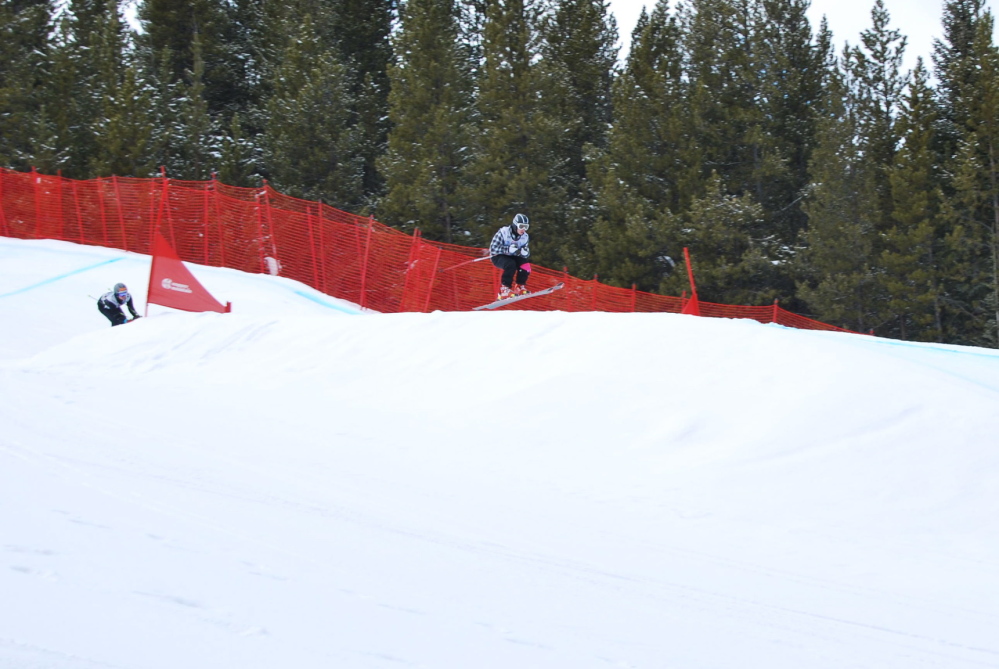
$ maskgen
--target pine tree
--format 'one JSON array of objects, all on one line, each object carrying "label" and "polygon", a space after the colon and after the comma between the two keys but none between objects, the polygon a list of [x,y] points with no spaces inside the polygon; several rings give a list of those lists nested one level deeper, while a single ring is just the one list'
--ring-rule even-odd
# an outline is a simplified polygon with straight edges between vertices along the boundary
[{"label": "pine tree", "polygon": [[[252,174],[259,170],[260,147],[257,138],[264,134],[266,119],[266,100],[272,92],[270,85],[288,36],[297,32],[302,24],[298,15],[289,19],[295,5],[274,0],[232,0],[221,4],[212,0],[141,0],[138,13],[143,30],[137,38],[135,56],[147,80],[154,89],[151,112],[155,127],[154,149],[157,164],[165,165],[172,176],[191,178],[207,176],[213,166],[242,185],[250,185]],[[230,133],[238,126],[238,139]]]},{"label": "pine tree", "polygon": [[[708,301],[735,304],[769,304],[778,296],[774,287],[775,266],[767,257],[760,239],[754,237],[762,227],[764,210],[749,193],[739,196],[725,194],[720,176],[714,174],[709,178],[704,196],[695,200],[682,217],[681,225],[676,227],[674,242],[675,246],[689,248],[696,271],[696,279],[699,298]],[[687,277],[676,271],[663,286],[668,293],[677,294],[686,287]]]},{"label": "pine tree", "polygon": [[756,45],[753,28],[761,22],[759,3],[752,0],[694,0],[681,6],[680,17],[683,33],[685,75],[689,83],[689,103],[693,126],[692,142],[698,147],[702,172],[700,184],[704,187],[710,174],[716,172],[730,193],[751,193],[758,201],[762,200],[764,181],[780,169],[780,161],[771,160],[772,148],[769,137],[763,131],[764,118],[757,101],[761,91],[760,73],[754,69]]},{"label": "pine tree", "polygon": [[954,156],[967,124],[969,111],[966,99],[977,83],[974,54],[978,27],[983,18],[985,0],[948,0],[945,4],[942,21],[945,35],[944,39],[935,39],[933,58],[941,100],[941,137],[947,144],[944,150],[947,155]]},{"label": "pine tree", "polygon": [[254,155],[254,148],[251,142],[244,138],[244,131],[239,114],[233,114],[228,131],[221,139],[221,154],[219,160],[218,179],[226,184],[243,187],[251,187],[252,183],[252,176],[255,164]]},{"label": "pine tree", "polygon": [[101,135],[108,127],[108,116],[119,114],[113,98],[122,84],[125,68],[126,32],[122,24],[117,5],[106,0],[70,0],[67,10],[59,26],[56,49],[53,58],[53,74],[48,91],[50,101],[46,109],[53,113],[54,124],[66,151],[65,175],[76,178],[90,178],[99,174],[95,162],[99,160],[104,164],[99,170],[107,169],[107,152],[99,159]]},{"label": "pine tree", "polygon": [[960,134],[959,152],[951,167],[954,177],[951,184],[953,191],[950,209],[950,220],[963,228],[966,258],[962,284],[954,286],[951,291],[964,297],[961,301],[968,317],[964,333],[970,343],[999,347],[999,51],[992,42],[993,20],[990,12],[983,12],[977,21],[975,38],[965,66],[971,73],[963,88],[958,89],[959,108],[951,110],[952,118],[965,118],[965,126]]},{"label": "pine tree", "polygon": [[127,37],[117,0],[106,0],[102,24],[94,45],[96,70],[95,77],[98,111],[91,128],[95,145],[90,171],[97,176],[150,176],[156,172],[152,163],[151,142],[153,129],[147,115],[151,102],[151,93],[142,78],[136,65],[126,63]]},{"label": "pine tree", "polygon": [[868,164],[862,146],[857,140],[860,135],[861,115],[858,86],[847,69],[829,79],[829,94],[818,123],[816,148],[813,152],[810,166],[811,182],[803,208],[809,219],[808,228],[801,236],[805,246],[797,260],[799,273],[798,294],[819,319],[860,331],[865,331],[885,321],[883,287],[878,280],[877,261],[880,255],[877,236],[878,202],[874,167]]},{"label": "pine tree", "polygon": [[680,30],[666,0],[660,0],[650,16],[643,11],[632,35],[632,48],[623,71],[613,85],[614,115],[606,150],[593,153],[588,165],[588,177],[596,194],[596,220],[589,235],[593,248],[593,270],[605,282],[624,287],[636,284],[641,290],[657,290],[674,266],[670,254],[677,255],[681,248],[668,246],[679,220],[673,213],[685,209],[693,198],[689,196],[698,177],[699,166],[687,140],[690,131],[680,53]]},{"label": "pine tree", "polygon": [[[797,196],[795,189],[802,187],[801,175],[790,171],[791,143],[801,137],[781,137],[777,133],[789,131],[788,113],[782,106],[794,100],[794,110],[800,113],[816,102],[809,96],[802,101],[803,77],[818,78],[816,59],[811,52],[810,29],[801,4],[785,2],[764,3],[760,0],[693,0],[681,10],[685,67],[692,128],[687,155],[695,155],[701,172],[690,197],[697,199],[706,197],[705,185],[714,183],[710,175],[717,174],[724,194],[736,196],[741,203],[746,195],[772,212],[786,215],[781,218],[765,216],[751,219],[757,227],[753,231],[733,230],[730,235],[748,234],[754,241],[754,250],[776,263],[787,264],[798,222],[786,214]],[[767,274],[770,285],[756,287],[761,295],[773,289],[774,274]],[[791,293],[791,282],[787,277],[782,286],[782,293]]]},{"label": "pine tree", "polygon": [[[196,59],[202,59],[202,95],[210,115],[230,114],[244,108],[246,94],[244,90],[246,78],[245,59],[249,54],[237,52],[234,44],[236,28],[233,24],[231,14],[237,6],[210,0],[142,0],[136,12],[143,30],[137,38],[138,53],[144,60],[145,67],[153,72],[163,64],[169,82],[191,81],[191,75],[196,69]],[[196,38],[198,42],[198,54],[193,48]]]},{"label": "pine tree", "polygon": [[997,168],[999,141],[999,57],[993,41],[993,17],[979,0],[954,0],[945,4],[944,15],[945,38],[936,43],[934,58],[941,90],[942,144],[944,153],[945,195],[943,214],[946,237],[953,251],[944,270],[945,319],[948,341],[999,347],[999,172]]},{"label": "pine tree", "polygon": [[370,78],[384,100],[388,92],[388,80],[387,69],[393,54],[390,40],[395,4],[392,0],[341,0],[330,5],[330,31],[337,43],[340,51],[340,58],[349,68],[352,78],[351,91],[356,95],[361,94],[366,79]]},{"label": "pine tree", "polygon": [[193,63],[193,70],[185,72],[185,80],[191,82],[183,87],[187,92],[179,101],[178,118],[173,145],[175,158],[170,164],[170,174],[179,179],[196,180],[208,180],[217,164],[217,157],[220,153],[218,132],[215,121],[210,114],[205,94],[204,74],[205,65],[201,52],[201,38],[199,32],[195,32],[192,43]]},{"label": "pine tree", "polygon": [[567,197],[554,208],[552,219],[546,221],[546,237],[559,242],[551,244],[550,260],[577,271],[585,265],[589,244],[586,236],[594,221],[593,192],[587,180],[585,154],[606,149],[608,129],[612,119],[611,94],[617,54],[617,30],[613,16],[608,16],[605,0],[570,0],[558,4],[543,21],[540,69],[543,105],[546,115],[559,131],[551,148],[555,160],[550,178]]},{"label": "pine tree", "polygon": [[458,29],[459,33],[457,41],[458,48],[463,52],[465,60],[470,64],[473,81],[478,81],[484,61],[483,45],[487,13],[487,7],[491,4],[491,0],[455,0],[458,18]]},{"label": "pine tree", "polygon": [[143,67],[150,89],[151,100],[148,114],[153,127],[153,136],[151,142],[153,161],[157,166],[162,166],[176,179],[179,175],[180,165],[177,142],[180,124],[181,102],[184,98],[185,81],[174,79],[170,68],[171,54],[167,51],[162,51],[155,68],[150,69],[145,56],[139,56],[138,61]]},{"label": "pine tree", "polygon": [[[508,223],[515,212],[526,213],[539,227],[543,221],[552,219],[556,201],[565,194],[548,182],[553,158],[549,145],[557,130],[544,115],[538,92],[537,45],[537,8],[520,0],[497,0],[488,6],[483,46],[484,61],[478,83],[477,111],[480,125],[467,175],[470,184],[466,197],[472,213],[469,219],[470,242],[486,245],[498,226]],[[547,245],[558,244],[540,232],[533,235],[532,250],[540,262],[544,262]]]},{"label": "pine tree", "polygon": [[[896,226],[891,179],[899,138],[895,120],[907,76],[899,73],[906,41],[897,30],[888,29],[890,18],[881,0],[877,0],[871,12],[872,27],[861,34],[863,47],[844,48],[842,73],[827,83],[827,106],[819,126],[819,144],[813,154],[810,189],[803,209],[809,217],[808,228],[802,237],[807,246],[797,265],[803,272],[797,293],[820,317],[859,330],[885,326],[887,332],[901,323],[891,310],[900,308],[898,301],[891,303],[891,292],[900,293],[904,262],[894,253],[909,243],[900,235],[893,240],[898,247],[886,254],[886,237]],[[885,262],[895,263],[894,274],[883,266]]]},{"label": "pine tree", "polygon": [[807,220],[798,204],[808,182],[808,164],[815,142],[815,109],[824,96],[823,83],[826,77],[825,57],[831,38],[824,24],[815,39],[807,18],[808,0],[762,0],[761,23],[755,28],[754,69],[765,74],[759,78],[759,103],[763,114],[762,131],[766,135],[770,153],[757,154],[757,161],[770,164],[759,171],[758,200],[765,210],[767,234],[773,237],[769,252],[780,267],[782,278],[780,288],[785,299],[791,291],[786,269],[789,256]]},{"label": "pine tree", "polygon": [[459,197],[468,160],[467,150],[472,136],[472,107],[470,67],[458,38],[458,8],[453,0],[411,0],[405,5],[394,46],[399,61],[390,68],[389,120],[392,124],[387,153],[379,161],[378,166],[386,182],[386,194],[377,207],[380,220],[407,230],[419,227],[426,238],[455,243],[465,232],[467,214]]},{"label": "pine tree", "polygon": [[273,94],[267,102],[267,126],[263,139],[265,174],[276,188],[298,197],[329,202],[342,209],[357,210],[364,205],[362,192],[363,158],[357,148],[357,132],[349,123],[352,105],[349,75],[334,49],[323,47],[310,17],[306,16],[297,35],[289,40],[279,67],[275,69],[272,82]]},{"label": "pine tree", "polygon": [[64,176],[78,178],[87,176],[86,165],[81,165],[73,159],[77,154],[76,141],[80,135],[80,126],[88,127],[90,118],[82,122],[79,114],[80,106],[78,98],[80,94],[78,60],[74,49],[69,40],[71,17],[65,11],[54,28],[46,81],[42,91],[42,104],[37,121],[37,131],[32,137],[36,167],[47,173],[62,172]]},{"label": "pine tree", "polygon": [[104,113],[98,120],[94,128],[98,148],[91,165],[92,173],[98,176],[125,176],[146,177],[153,176],[156,172],[151,148],[153,129],[146,119],[145,114],[150,104],[151,94],[139,78],[136,67],[130,66],[123,71],[119,87],[113,92],[106,93]]},{"label": "pine tree", "polygon": [[888,307],[895,322],[887,324],[884,333],[906,339],[944,341],[944,299],[941,268],[947,260],[947,247],[941,219],[941,206],[943,195],[940,185],[936,132],[938,115],[934,91],[929,86],[929,76],[919,58],[899,114],[898,131],[904,141],[896,155],[890,177],[894,226],[887,232],[881,262],[884,268],[882,278],[888,298]]},{"label": "pine tree", "polygon": [[353,121],[357,135],[357,149],[363,159],[362,187],[366,207],[371,207],[383,193],[385,184],[376,164],[378,157],[385,153],[388,130],[388,101],[389,91],[388,66],[392,59],[391,35],[395,4],[393,0],[340,0],[332,5],[331,26],[340,50],[340,59],[348,69],[350,80],[350,92],[354,100]]},{"label": "pine tree", "polygon": [[907,40],[899,31],[888,28],[890,17],[881,0],[876,0],[871,12],[872,27],[860,33],[864,49],[857,47],[850,50],[847,63],[858,85],[860,133],[861,140],[864,144],[866,160],[874,169],[875,187],[878,194],[877,231],[883,231],[892,225],[891,213],[893,206],[889,175],[900,139],[894,123],[908,76],[900,72]]},{"label": "pine tree", "polygon": [[52,25],[53,6],[49,0],[0,0],[0,164],[25,169],[38,162],[32,140],[41,125],[47,127],[40,117],[45,100],[44,89],[47,77],[51,72],[51,48],[49,35]]}]

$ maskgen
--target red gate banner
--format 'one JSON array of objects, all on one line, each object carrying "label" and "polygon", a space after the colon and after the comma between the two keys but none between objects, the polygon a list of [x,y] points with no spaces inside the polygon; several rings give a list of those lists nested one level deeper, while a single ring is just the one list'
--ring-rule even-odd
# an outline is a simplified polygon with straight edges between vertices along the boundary
[{"label": "red gate banner", "polygon": [[231,303],[221,304],[204,288],[180,259],[176,252],[157,230],[152,251],[152,259],[147,300],[147,304],[157,304],[185,311],[196,312],[212,311],[227,314],[231,309]]}]

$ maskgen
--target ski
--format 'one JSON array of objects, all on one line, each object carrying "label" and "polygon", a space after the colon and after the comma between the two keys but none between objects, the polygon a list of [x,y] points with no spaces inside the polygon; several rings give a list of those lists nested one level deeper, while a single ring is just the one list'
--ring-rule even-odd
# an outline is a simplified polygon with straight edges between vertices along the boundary
[{"label": "ski", "polygon": [[550,294],[564,287],[564,283],[560,282],[552,287],[524,295],[519,295],[494,301],[494,302],[473,308],[473,310],[490,310],[526,299]]}]

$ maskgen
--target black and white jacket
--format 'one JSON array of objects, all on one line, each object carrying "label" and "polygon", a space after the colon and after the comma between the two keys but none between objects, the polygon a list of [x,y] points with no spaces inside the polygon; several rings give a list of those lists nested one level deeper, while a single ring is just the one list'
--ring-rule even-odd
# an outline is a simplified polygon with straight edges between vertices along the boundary
[{"label": "black and white jacket", "polygon": [[[515,227],[511,225],[504,226],[497,231],[492,240],[490,246],[490,256],[504,255],[513,257],[528,258],[531,254],[528,246],[529,240],[529,234],[526,232],[522,234],[517,234]],[[512,252],[511,247],[516,247]]]},{"label": "black and white jacket", "polygon": [[120,302],[113,291],[104,294],[98,301],[102,311],[111,312],[119,310],[126,306],[134,318],[139,316],[134,308],[132,297],[130,293],[126,293],[126,299]]}]

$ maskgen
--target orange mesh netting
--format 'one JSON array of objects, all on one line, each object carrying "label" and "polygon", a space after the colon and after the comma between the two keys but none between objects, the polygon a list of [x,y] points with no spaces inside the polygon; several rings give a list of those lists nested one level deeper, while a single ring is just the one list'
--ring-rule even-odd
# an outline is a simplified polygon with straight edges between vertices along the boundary
[{"label": "orange mesh netting", "polygon": [[[0,168],[0,235],[26,239],[55,239],[149,254],[155,230],[159,230],[184,261],[251,272],[277,274],[302,282],[320,291],[379,312],[465,311],[494,300],[499,288],[499,272],[488,262],[468,262],[482,257],[485,250],[423,240],[418,232],[410,236],[369,218],[351,214],[320,203],[291,198],[270,188],[239,188],[211,181],[110,177],[82,181]],[[583,280],[533,264],[531,287],[536,290],[564,282],[565,288],[544,298],[520,301],[503,309],[537,310],[680,313],[689,300],[604,285],[595,280]],[[739,306],[697,302],[695,312],[707,317],[745,318],[797,328],[848,331],[786,311],[777,306]]]}]

